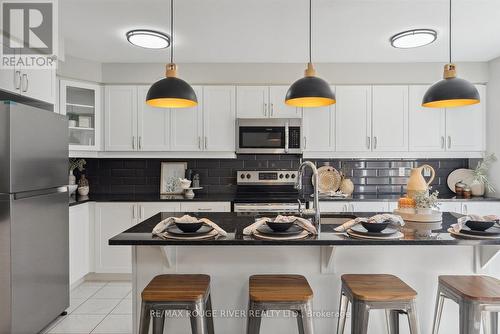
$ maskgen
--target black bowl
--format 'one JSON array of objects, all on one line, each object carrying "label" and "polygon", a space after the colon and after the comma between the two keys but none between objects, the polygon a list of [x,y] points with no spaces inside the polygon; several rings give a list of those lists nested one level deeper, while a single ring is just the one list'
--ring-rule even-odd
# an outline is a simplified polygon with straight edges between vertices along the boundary
[{"label": "black bowl", "polygon": [[182,231],[186,233],[193,233],[197,231],[202,227],[203,223],[199,222],[193,223],[192,222],[188,223],[183,223],[175,222],[176,226]]},{"label": "black bowl", "polygon": [[294,222],[281,222],[267,221],[266,224],[275,232],[284,232],[288,230],[292,225],[293,227]]},{"label": "black bowl", "polygon": [[375,233],[379,233],[381,232],[388,226],[389,222],[377,223],[361,222],[362,226],[369,232]]},{"label": "black bowl", "polygon": [[472,230],[479,231],[484,231],[492,227],[496,222],[494,221],[468,221],[464,224]]}]

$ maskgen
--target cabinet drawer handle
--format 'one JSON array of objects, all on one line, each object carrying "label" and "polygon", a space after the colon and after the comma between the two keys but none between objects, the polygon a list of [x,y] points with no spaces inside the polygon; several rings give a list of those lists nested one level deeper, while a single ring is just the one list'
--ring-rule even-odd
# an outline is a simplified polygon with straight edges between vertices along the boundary
[{"label": "cabinet drawer handle", "polygon": [[441,136],[441,148],[444,149],[445,149],[445,137],[443,136]]},{"label": "cabinet drawer handle", "polygon": [[448,136],[448,149],[450,149],[452,144],[452,140],[451,136]]},{"label": "cabinet drawer handle", "polygon": [[201,151],[201,138],[199,135],[198,140],[198,147]]},{"label": "cabinet drawer handle", "polygon": [[138,146],[139,150],[142,150],[142,136],[139,136],[138,139]]},{"label": "cabinet drawer handle", "polygon": [[267,117],[267,103],[264,103],[264,116]]},{"label": "cabinet drawer handle", "polygon": [[367,136],[367,149],[370,149],[371,147],[371,137],[369,136]]},{"label": "cabinet drawer handle", "polygon": [[29,82],[27,74],[23,74],[22,77],[23,80],[21,81],[25,83],[25,87],[23,84],[22,86],[24,86],[24,89],[23,87],[22,92],[27,92],[29,86]]},{"label": "cabinet drawer handle", "polygon": [[304,136],[304,149],[307,149],[307,137]]},{"label": "cabinet drawer handle", "polygon": [[270,115],[271,117],[274,116],[274,104],[272,103],[270,104],[271,108]]},{"label": "cabinet drawer handle", "polygon": [[132,218],[135,219],[136,217],[135,209],[135,205],[133,205],[132,208]]},{"label": "cabinet drawer handle", "polygon": [[204,145],[205,149],[207,149],[208,143],[208,138],[206,135],[204,138]]},{"label": "cabinet drawer handle", "polygon": [[373,141],[373,148],[376,149],[377,149],[378,141],[378,140],[377,136],[374,136]]},{"label": "cabinet drawer handle", "polygon": [[212,208],[198,208],[198,211],[212,211]]},{"label": "cabinet drawer handle", "polygon": [[14,85],[16,90],[19,90],[21,87],[21,72],[18,70],[16,70],[14,76]]},{"label": "cabinet drawer handle", "polygon": [[132,147],[134,151],[135,149],[135,136],[132,136]]}]

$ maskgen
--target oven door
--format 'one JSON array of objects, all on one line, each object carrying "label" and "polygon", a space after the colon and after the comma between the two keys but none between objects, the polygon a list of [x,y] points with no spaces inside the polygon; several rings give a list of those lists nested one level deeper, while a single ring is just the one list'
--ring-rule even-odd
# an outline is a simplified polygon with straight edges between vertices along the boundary
[{"label": "oven door", "polygon": [[282,154],[287,152],[287,130],[286,126],[238,126],[238,140],[237,153],[273,153]]}]

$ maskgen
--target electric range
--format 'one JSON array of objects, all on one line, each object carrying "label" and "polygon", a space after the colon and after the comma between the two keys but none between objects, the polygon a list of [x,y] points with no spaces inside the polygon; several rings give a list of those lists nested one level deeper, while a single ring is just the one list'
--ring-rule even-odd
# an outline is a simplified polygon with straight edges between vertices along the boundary
[{"label": "electric range", "polygon": [[299,191],[295,189],[294,185],[298,175],[298,171],[284,170],[268,170],[264,171],[237,171],[237,191],[234,202],[234,212],[299,212],[299,205],[298,201],[300,197]]}]

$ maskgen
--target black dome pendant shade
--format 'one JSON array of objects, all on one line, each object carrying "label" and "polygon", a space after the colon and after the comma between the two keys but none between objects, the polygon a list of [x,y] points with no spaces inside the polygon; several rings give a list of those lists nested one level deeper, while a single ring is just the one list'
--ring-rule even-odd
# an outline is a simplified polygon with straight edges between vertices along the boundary
[{"label": "black dome pendant shade", "polygon": [[336,101],[335,96],[327,82],[320,78],[315,76],[313,65],[309,62],[308,67],[305,73],[305,77],[299,79],[292,84],[288,90],[285,99],[286,104],[297,107],[318,107],[327,106],[335,103]]},{"label": "black dome pendant shade", "polygon": [[457,77],[456,72],[456,65],[452,63],[452,5],[451,0],[449,2],[449,63],[444,66],[444,79],[439,81],[431,86],[424,95],[422,103],[422,107],[437,108],[451,108],[476,104],[480,102],[480,96],[478,91],[475,86],[468,81]]},{"label": "black dome pendant shade", "polygon": [[196,94],[192,87],[184,80],[177,78],[177,67],[173,60],[174,56],[174,43],[173,14],[174,10],[173,5],[173,0],[170,0],[170,16],[171,39],[170,62],[166,68],[166,77],[154,83],[148,90],[146,98],[146,103],[152,107],[169,108],[187,108],[196,106],[198,103]]},{"label": "black dome pendant shade", "polygon": [[192,87],[185,81],[176,77],[176,64],[168,64],[167,66],[166,77],[156,82],[149,88],[146,99],[146,103],[152,107],[175,108],[182,108],[193,107],[198,104],[196,94]]},{"label": "black dome pendant shade", "polygon": [[316,76],[316,72],[312,63],[312,52],[311,37],[312,25],[311,27],[312,19],[312,0],[309,0],[309,60],[304,78],[302,78],[294,82],[287,91],[285,99],[285,103],[290,106],[306,108],[328,106],[336,103],[336,98],[329,85],[326,81]]},{"label": "black dome pendant shade", "polygon": [[445,75],[443,80],[439,81],[430,87],[425,94],[423,99],[422,106],[433,108],[449,108],[470,105],[480,103],[480,98],[479,93],[475,86],[466,80],[456,77],[455,65],[451,64],[447,64],[445,67]]}]

